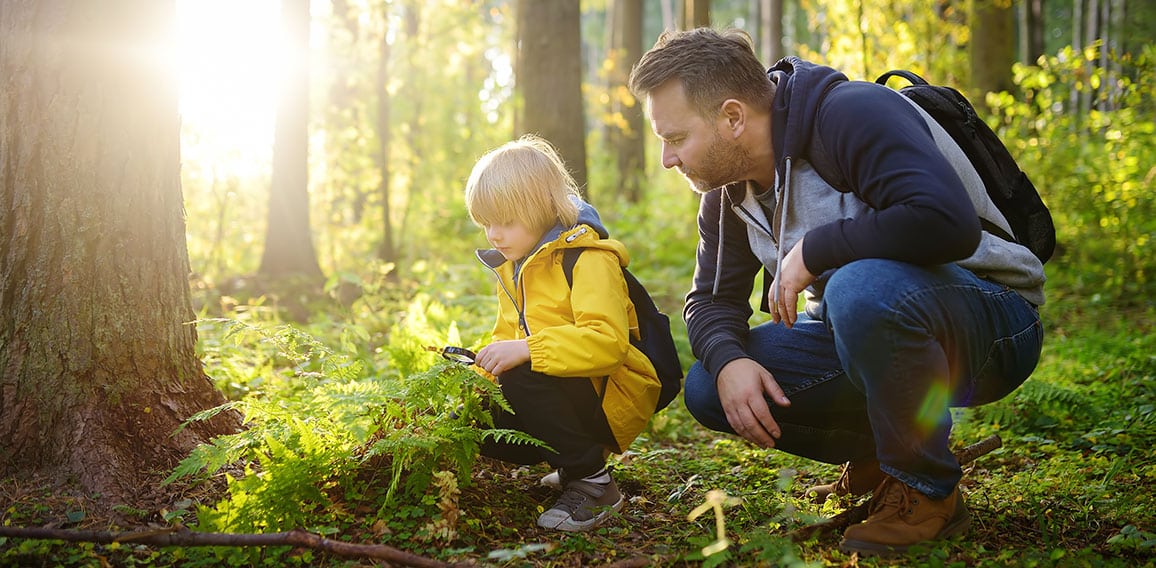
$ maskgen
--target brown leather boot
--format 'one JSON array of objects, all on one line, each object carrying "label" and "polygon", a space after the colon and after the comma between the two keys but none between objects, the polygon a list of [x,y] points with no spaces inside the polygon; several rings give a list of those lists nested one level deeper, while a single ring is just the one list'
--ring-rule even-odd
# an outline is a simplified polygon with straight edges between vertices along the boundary
[{"label": "brown leather boot", "polygon": [[839,548],[845,552],[856,552],[866,555],[888,555],[905,552],[910,546],[923,542],[948,538],[965,532],[969,526],[970,516],[957,487],[945,500],[934,500],[890,476],[885,476],[884,480],[874,492],[869,507],[869,516],[864,522],[847,528]]},{"label": "brown leather boot", "polygon": [[831,494],[839,498],[850,496],[856,497],[867,494],[880,484],[885,476],[879,468],[879,463],[875,460],[848,462],[843,465],[839,478],[833,483],[818,485],[808,488],[805,494],[811,497],[815,503],[822,504]]}]

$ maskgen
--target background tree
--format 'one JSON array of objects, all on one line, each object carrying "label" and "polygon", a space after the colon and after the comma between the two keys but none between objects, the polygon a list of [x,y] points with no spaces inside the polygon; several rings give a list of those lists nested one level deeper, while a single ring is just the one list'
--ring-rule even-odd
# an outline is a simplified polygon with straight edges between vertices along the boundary
[{"label": "background tree", "polygon": [[323,277],[312,241],[308,184],[309,66],[310,0],[282,0],[281,7],[286,47],[292,55],[286,58],[277,110],[273,154],[272,175],[264,251],[258,273],[274,277],[295,275],[318,281]]},{"label": "background tree", "polygon": [[711,4],[710,0],[683,0],[683,9],[680,20],[682,29],[691,29],[699,27],[707,27],[711,25]]},{"label": "background tree", "polygon": [[522,102],[521,111],[515,127],[516,132],[537,134],[555,145],[580,187],[585,187],[587,181],[584,113],[582,93],[582,47],[580,35],[580,5],[578,0],[518,0],[518,49],[517,82]]},{"label": "background tree", "polygon": [[783,8],[784,0],[759,0],[758,5],[759,24],[758,29],[761,56],[768,66],[785,56],[785,50],[783,32]]},{"label": "background tree", "polygon": [[[1014,86],[1012,79],[1012,65],[1015,60],[1014,26],[1014,12],[1010,3],[1000,0],[973,0],[969,19],[970,39],[968,43],[972,92],[981,94],[991,92],[1011,91]],[[975,104],[982,105],[984,100],[982,96],[973,97]]]},{"label": "background tree", "polygon": [[610,122],[616,154],[618,186],[615,190],[626,196],[627,200],[633,203],[639,202],[643,196],[642,186],[645,169],[645,136],[648,131],[641,102],[633,97],[626,84],[630,71],[642,56],[643,10],[643,0],[615,0],[612,7],[618,17],[614,19],[612,48],[610,56],[611,77],[610,84],[610,99],[613,105],[614,116]]},{"label": "background tree", "polygon": [[173,2],[138,0],[91,6],[87,1],[6,2],[0,13],[0,75],[7,81],[0,98],[0,476],[77,483],[86,495],[101,494],[111,503],[132,503],[147,496],[162,476],[199,443],[237,427],[236,417],[228,413],[173,433],[190,415],[225,402],[204,373],[195,351],[197,336],[192,309],[180,179],[179,125],[175,82],[158,56],[172,36]]},{"label": "background tree", "polygon": [[1044,0],[1022,0],[1019,5],[1019,53],[1021,62],[1028,65],[1034,65],[1039,58],[1045,54],[1044,39],[1045,30],[1044,19]]}]

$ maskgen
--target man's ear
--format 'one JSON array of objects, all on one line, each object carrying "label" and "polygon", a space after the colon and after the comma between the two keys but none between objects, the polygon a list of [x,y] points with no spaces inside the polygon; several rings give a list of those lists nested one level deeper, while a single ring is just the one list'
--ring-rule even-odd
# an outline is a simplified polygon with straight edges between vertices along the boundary
[{"label": "man's ear", "polygon": [[745,105],[736,99],[727,99],[722,103],[720,117],[726,123],[726,127],[730,130],[734,138],[738,138],[745,129],[747,116],[747,109]]}]

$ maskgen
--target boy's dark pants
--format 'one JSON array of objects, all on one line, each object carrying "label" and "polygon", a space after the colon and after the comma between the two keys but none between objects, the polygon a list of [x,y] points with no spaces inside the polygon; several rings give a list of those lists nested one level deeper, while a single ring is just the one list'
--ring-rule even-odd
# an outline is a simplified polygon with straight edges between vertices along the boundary
[{"label": "boy's dark pants", "polygon": [[535,446],[487,441],[480,450],[483,455],[509,462],[530,465],[544,461],[561,470],[567,479],[579,479],[597,472],[605,466],[605,447],[615,447],[614,439],[601,406],[600,399],[589,378],[560,378],[532,371],[529,364],[523,364],[502,374],[498,379],[503,393],[515,413],[511,414],[498,407],[492,409],[495,427],[522,431],[548,444],[554,451]]}]

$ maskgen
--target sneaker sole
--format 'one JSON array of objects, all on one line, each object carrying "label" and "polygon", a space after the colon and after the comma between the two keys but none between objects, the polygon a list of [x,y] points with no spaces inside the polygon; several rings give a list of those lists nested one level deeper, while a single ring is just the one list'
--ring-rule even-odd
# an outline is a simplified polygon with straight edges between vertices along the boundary
[{"label": "sneaker sole", "polygon": [[575,521],[572,517],[568,516],[551,517],[549,518],[544,514],[540,516],[537,522],[538,526],[543,528],[559,530],[570,532],[584,532],[592,529],[598,526],[613,514],[618,512],[623,508],[625,501],[624,496],[620,496],[619,500],[614,504],[604,509],[599,513],[586,521]]},{"label": "sneaker sole", "polygon": [[867,556],[873,555],[886,557],[903,554],[910,548],[919,544],[948,539],[966,532],[970,527],[970,513],[948,525],[935,537],[926,541],[909,545],[888,545],[865,541],[844,538],[839,547],[843,553],[857,553]]}]

